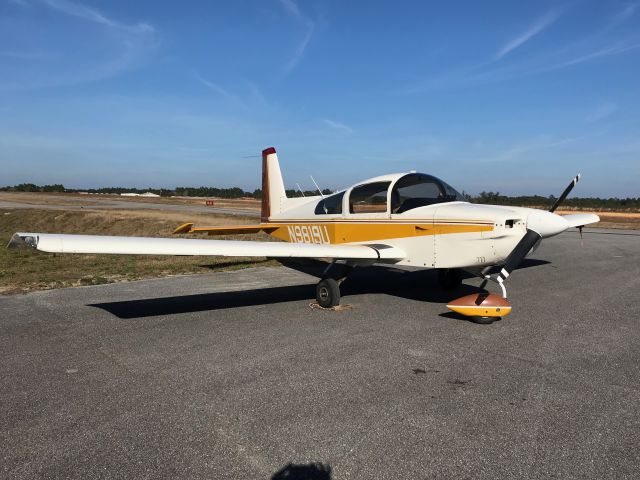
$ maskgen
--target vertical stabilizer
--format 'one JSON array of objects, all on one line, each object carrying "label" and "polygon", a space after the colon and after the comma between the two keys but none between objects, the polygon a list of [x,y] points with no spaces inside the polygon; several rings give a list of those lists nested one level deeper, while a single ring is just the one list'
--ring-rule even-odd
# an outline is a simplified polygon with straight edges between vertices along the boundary
[{"label": "vertical stabilizer", "polygon": [[269,217],[275,214],[281,213],[284,209],[284,205],[286,200],[286,195],[282,176],[275,148],[271,147],[263,150],[262,155],[263,162],[262,171],[262,198],[261,219],[262,223],[268,221]]}]

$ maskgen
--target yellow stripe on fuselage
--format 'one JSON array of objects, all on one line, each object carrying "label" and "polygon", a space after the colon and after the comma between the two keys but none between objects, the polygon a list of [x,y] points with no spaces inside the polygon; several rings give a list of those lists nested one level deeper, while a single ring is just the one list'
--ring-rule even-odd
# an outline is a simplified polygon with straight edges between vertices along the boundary
[{"label": "yellow stripe on fuselage", "polygon": [[269,234],[286,242],[303,243],[335,244],[384,240],[385,239],[419,237],[424,236],[463,233],[481,232],[493,230],[493,224],[481,223],[408,223],[395,221],[336,221],[309,222],[301,221],[270,223],[269,225],[277,228]]}]

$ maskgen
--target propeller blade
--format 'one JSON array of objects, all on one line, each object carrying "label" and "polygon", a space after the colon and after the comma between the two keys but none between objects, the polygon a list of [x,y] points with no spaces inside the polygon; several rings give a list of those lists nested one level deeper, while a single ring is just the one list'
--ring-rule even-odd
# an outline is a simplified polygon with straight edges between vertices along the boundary
[{"label": "propeller blade", "polygon": [[581,174],[579,173],[566,188],[560,196],[549,210],[549,212],[554,212],[560,204],[564,201],[567,196],[572,190],[578,182],[580,180]]},{"label": "propeller blade", "polygon": [[542,238],[540,234],[528,228],[525,234],[508,256],[504,265],[500,272],[497,275],[496,279],[499,284],[502,284],[509,276],[514,269],[518,267],[518,266],[529,252]]}]

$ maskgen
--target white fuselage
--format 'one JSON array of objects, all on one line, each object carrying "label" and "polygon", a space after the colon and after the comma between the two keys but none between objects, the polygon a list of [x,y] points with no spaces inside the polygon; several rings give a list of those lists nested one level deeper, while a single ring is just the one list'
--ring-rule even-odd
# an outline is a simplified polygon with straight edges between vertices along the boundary
[{"label": "white fuselage", "polygon": [[[540,210],[527,208],[474,204],[462,201],[453,201],[422,206],[399,213],[392,213],[391,193],[394,185],[404,174],[394,174],[368,180],[335,195],[342,195],[340,213],[317,213],[322,196],[299,198],[268,218],[270,223],[281,226],[272,235],[291,243],[321,243],[367,245],[381,244],[398,248],[406,253],[406,257],[395,264],[427,268],[452,268],[479,267],[498,264],[505,259],[525,233],[529,217],[543,220],[550,224],[542,237],[554,235],[566,229],[566,225],[554,226],[554,217],[562,217]],[[350,197],[355,187],[389,181],[386,202],[375,212],[355,212]]]}]

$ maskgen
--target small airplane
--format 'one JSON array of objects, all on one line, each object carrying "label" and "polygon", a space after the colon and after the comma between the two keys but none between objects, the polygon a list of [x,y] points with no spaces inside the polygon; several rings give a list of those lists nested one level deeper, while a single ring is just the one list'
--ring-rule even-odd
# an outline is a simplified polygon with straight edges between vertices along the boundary
[{"label": "small airplane", "polygon": [[511,312],[512,307],[507,298],[505,282],[526,256],[538,247],[542,239],[557,235],[572,227],[579,227],[600,221],[596,214],[574,214],[561,216],[553,213],[581,178],[578,174],[548,211],[529,208],[472,204],[447,183],[433,176],[413,171],[375,177],[333,194],[292,198],[287,197],[276,151],[273,147],[262,151],[262,189],[261,222],[257,225],[218,227],[195,227],[191,222],[179,226],[173,233],[219,235],[265,233],[285,242],[132,237],[33,233],[16,233],[8,246],[26,245],[44,252],[67,253],[225,256],[322,259],[330,261],[316,288],[316,302],[323,308],[337,307],[340,302],[340,284],[354,267],[382,264],[438,270],[439,283],[443,288],[454,289],[461,284],[463,270],[482,278],[481,290],[490,280],[499,286],[502,295],[483,293],[469,295],[453,301],[446,307],[479,323],[488,323]]}]

